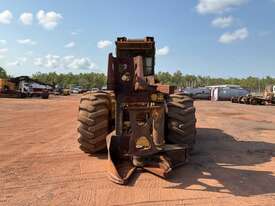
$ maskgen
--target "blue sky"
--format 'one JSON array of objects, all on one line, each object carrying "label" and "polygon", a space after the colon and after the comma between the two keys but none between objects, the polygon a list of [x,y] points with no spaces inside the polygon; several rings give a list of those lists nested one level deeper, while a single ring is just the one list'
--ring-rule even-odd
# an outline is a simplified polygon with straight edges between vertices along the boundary
[{"label": "blue sky", "polygon": [[114,40],[119,36],[135,37],[154,36],[157,44],[156,70],[172,72],[180,69],[184,74],[207,75],[218,77],[238,77],[275,75],[275,0],[269,0],[150,0],[141,0],[137,1],[129,0],[97,0],[93,1],[83,0],[74,1],[62,0],[0,0],[0,65],[13,75],[30,75],[36,72],[71,72],[75,73],[86,72],[106,72],[108,53],[114,51]]}]

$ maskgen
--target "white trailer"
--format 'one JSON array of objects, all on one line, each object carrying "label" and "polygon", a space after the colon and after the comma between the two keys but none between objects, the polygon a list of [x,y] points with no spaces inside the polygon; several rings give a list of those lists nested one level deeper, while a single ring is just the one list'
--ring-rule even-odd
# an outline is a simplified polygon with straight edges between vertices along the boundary
[{"label": "white trailer", "polygon": [[245,96],[249,94],[249,91],[243,88],[238,85],[218,85],[214,86],[207,87],[211,89],[211,100],[216,101],[222,101],[227,100],[229,101],[233,98],[231,97],[236,97]]}]

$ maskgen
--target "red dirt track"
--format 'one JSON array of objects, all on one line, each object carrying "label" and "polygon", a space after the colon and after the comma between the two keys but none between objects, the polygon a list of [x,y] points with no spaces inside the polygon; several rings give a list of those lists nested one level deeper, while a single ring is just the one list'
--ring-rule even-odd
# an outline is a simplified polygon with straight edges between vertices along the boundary
[{"label": "red dirt track", "polygon": [[114,205],[137,206],[196,205],[275,205],[275,107],[269,106],[257,106],[234,104],[227,102],[219,102],[199,101],[195,103],[197,110],[197,123],[198,131],[196,148],[189,164],[174,171],[170,179],[165,180],[147,173],[136,174],[127,186],[116,185],[108,180],[105,172],[106,160],[106,154],[101,154],[97,156],[90,156],[79,150],[77,139],[77,120],[79,96],[58,97],[54,96],[47,100],[37,99],[0,99],[0,205],[40,205]]}]

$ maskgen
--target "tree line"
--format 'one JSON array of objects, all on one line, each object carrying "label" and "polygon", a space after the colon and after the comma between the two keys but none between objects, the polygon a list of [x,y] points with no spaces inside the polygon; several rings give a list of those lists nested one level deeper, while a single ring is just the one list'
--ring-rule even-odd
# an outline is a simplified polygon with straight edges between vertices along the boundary
[{"label": "tree line", "polygon": [[245,78],[214,78],[209,76],[191,75],[183,75],[180,71],[176,71],[175,73],[164,72],[160,72],[156,75],[160,81],[161,82],[165,84],[175,85],[179,87],[201,87],[214,85],[218,85],[229,84],[238,85],[251,91],[263,91],[267,85],[275,85],[275,77],[267,76],[262,78],[254,77],[250,76]]},{"label": "tree line", "polygon": [[[164,72],[160,72],[156,75],[160,82],[164,84],[174,85],[180,87],[201,87],[220,84],[229,84],[240,85],[241,87],[249,89],[251,91],[263,91],[267,85],[275,85],[275,77],[267,76],[263,78],[254,77],[240,78],[214,78],[209,76],[189,75],[184,75],[179,70],[174,73]],[[53,85],[59,85],[65,88],[69,88],[73,86],[80,86],[86,89],[97,88],[101,88],[106,85],[107,78],[105,74],[101,73],[93,73],[95,72],[88,73],[72,74],[74,73],[60,74],[55,72],[45,73],[38,72],[32,75],[32,78],[45,83]],[[5,70],[0,67],[0,78],[5,78],[8,76]]]},{"label": "tree line", "polygon": [[101,88],[106,85],[106,75],[102,73],[93,73],[95,72],[87,73],[74,74],[72,73],[62,74],[58,74],[55,72],[45,73],[41,73],[39,72],[32,75],[32,78],[37,80],[54,86],[57,85],[62,86],[60,87],[68,88],[76,86],[81,86],[81,87],[86,89],[97,88]]},{"label": "tree line", "polygon": [[[263,91],[266,86],[271,84],[275,85],[275,77],[268,76],[263,78],[252,77],[242,78],[214,78],[209,76],[183,75],[179,70],[174,73],[164,72],[160,72],[156,75],[159,81],[164,84],[174,85],[180,87],[201,87],[213,85],[224,84],[229,84],[240,85],[241,87],[249,89],[251,91]],[[90,89],[95,87],[100,88],[106,85],[107,78],[105,74],[101,73],[88,73],[74,74],[70,73],[66,74],[58,74],[54,72],[52,73],[37,73],[33,75],[33,78],[46,83],[53,84],[60,84],[65,87],[69,87],[71,85],[78,85],[84,87],[82,88]]]}]

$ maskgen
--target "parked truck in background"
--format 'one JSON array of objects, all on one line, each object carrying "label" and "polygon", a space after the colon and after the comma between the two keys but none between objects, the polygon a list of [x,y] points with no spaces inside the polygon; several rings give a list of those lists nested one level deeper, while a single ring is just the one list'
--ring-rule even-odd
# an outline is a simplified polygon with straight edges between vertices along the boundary
[{"label": "parked truck in background", "polygon": [[19,98],[32,97],[40,97],[43,99],[48,99],[49,95],[49,91],[53,89],[51,86],[38,81],[32,79],[26,76],[20,76],[20,77],[4,79],[0,79],[0,97],[15,97]]},{"label": "parked truck in background", "polygon": [[69,96],[71,92],[70,89],[67,89],[62,86],[58,85],[55,85],[55,87],[53,91],[53,94],[56,95]]}]

